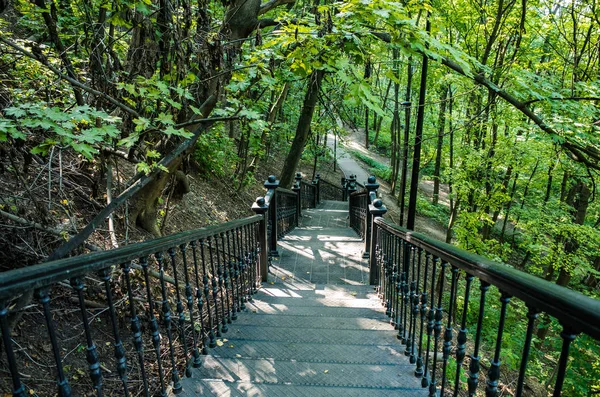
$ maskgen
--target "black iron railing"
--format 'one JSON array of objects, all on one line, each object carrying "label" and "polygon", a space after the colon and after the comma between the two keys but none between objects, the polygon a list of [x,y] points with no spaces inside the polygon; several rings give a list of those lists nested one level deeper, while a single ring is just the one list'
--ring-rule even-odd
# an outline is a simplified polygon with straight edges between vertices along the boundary
[{"label": "black iron railing", "polygon": [[341,201],[345,201],[344,196],[344,189],[340,186],[336,185],[321,178],[319,178],[318,182],[319,196],[320,200],[328,200]]},{"label": "black iron railing", "polygon": [[[165,396],[170,388],[176,393],[181,390],[181,376],[191,376],[191,368],[200,366],[200,354],[216,344],[231,322],[256,290],[260,277],[258,232],[263,216],[252,216],[247,218],[127,246],[113,250],[88,254],[6,272],[0,275],[0,326],[5,357],[1,364],[10,375],[10,383],[1,385],[2,390],[12,389],[12,395],[21,397],[34,394],[67,396],[76,395],[126,395]],[[35,300],[19,313],[11,311],[14,300],[33,291]],[[16,313],[23,316],[15,327],[12,320]],[[112,341],[106,345],[94,342],[100,338]],[[51,388],[52,378],[57,381]],[[2,382],[9,381],[5,375]]]},{"label": "black iron railing", "polygon": [[358,235],[365,240],[367,224],[366,224],[368,208],[368,192],[365,190],[360,192],[356,192],[350,195],[349,202],[349,224],[351,228],[355,230]]},{"label": "black iron railing", "polygon": [[298,224],[297,198],[298,196],[296,192],[279,187],[276,191],[277,209],[277,237],[281,238],[293,230]]},{"label": "black iron railing", "polygon": [[[523,396],[525,386],[532,378],[539,378],[539,373],[529,367],[531,357],[535,354],[537,365],[553,365],[555,369],[547,382],[553,396],[561,396],[569,367],[576,365],[575,360],[586,360],[580,355],[570,357],[570,347],[578,335],[584,334],[597,344],[600,339],[600,302],[581,294],[512,268],[392,224],[380,217],[387,211],[380,200],[375,198],[368,207],[372,225],[371,241],[366,242],[370,252],[370,283],[378,286],[378,292],[405,348],[405,353],[415,367],[415,376],[422,379],[422,386],[428,389],[430,396],[463,395],[474,396],[483,393],[487,396],[499,396],[510,389],[511,395]],[[542,315],[552,318],[560,329],[561,346],[549,350],[561,353],[555,361],[534,342],[534,330],[540,325],[537,318]],[[350,224],[363,236],[367,236],[362,227],[365,217],[360,209],[367,209],[367,195],[363,192],[350,195]],[[511,368],[500,363],[506,354],[512,362]],[[507,353],[506,339],[510,339],[511,351]],[[510,334],[505,333],[508,321],[511,327]]]},{"label": "black iron railing", "polygon": [[317,204],[317,188],[316,184],[310,183],[300,180],[301,202],[301,209],[310,208],[316,208]]},{"label": "black iron railing", "polygon": [[[391,224],[380,217],[373,220],[376,239],[376,261],[379,272],[379,291],[389,315],[397,329],[412,363],[416,364],[415,376],[422,377],[422,385],[429,388],[430,396],[434,396],[438,387],[441,395],[450,390],[454,396],[466,392],[472,397],[480,389],[484,389],[487,396],[500,396],[501,359],[503,355],[503,338],[510,337],[513,344],[522,341],[517,349],[513,346],[511,350],[520,352],[518,371],[514,371],[516,382],[512,387],[515,396],[522,396],[527,375],[537,376],[528,371],[529,357],[535,347],[532,343],[538,316],[544,313],[560,322],[562,343],[554,377],[553,396],[561,396],[569,359],[569,349],[578,334],[585,334],[595,339],[600,340],[600,302],[586,296],[507,266]],[[505,335],[505,325],[510,316],[512,323],[522,323],[523,334],[518,334],[515,328]],[[493,323],[494,335],[485,337],[496,341],[485,345],[483,329]],[[491,310],[491,298],[499,300],[499,310]],[[484,361],[487,368],[486,374],[481,373]],[[468,370],[463,368],[468,360]],[[461,380],[464,375],[467,382]]]},{"label": "black iron railing", "polygon": [[[12,391],[13,396],[40,395],[58,395],[62,397],[85,395],[164,396],[181,391],[181,376],[192,376],[192,368],[201,365],[200,355],[223,341],[219,340],[259,286],[261,281],[267,281],[269,253],[276,252],[277,240],[298,225],[299,193],[277,187],[279,183],[273,175],[265,183],[267,195],[258,198],[252,208],[258,214],[251,217],[156,239],[111,250],[41,264],[0,274],[0,327],[4,357],[0,362],[0,371],[11,376],[0,376],[0,391]],[[26,296],[36,296],[24,309],[14,310],[15,302]],[[111,341],[106,344],[95,343],[100,338]]]}]

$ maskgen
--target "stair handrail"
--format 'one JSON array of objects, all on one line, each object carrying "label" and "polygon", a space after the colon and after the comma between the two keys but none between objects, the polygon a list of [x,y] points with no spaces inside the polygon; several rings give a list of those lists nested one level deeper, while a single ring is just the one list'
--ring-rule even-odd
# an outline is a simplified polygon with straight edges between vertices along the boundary
[{"label": "stair handrail", "polygon": [[[542,314],[557,319],[562,329],[560,335],[563,341],[557,366],[553,396],[560,396],[563,388],[569,360],[569,347],[578,334],[585,334],[600,342],[600,301],[503,264],[393,224],[382,217],[387,211],[380,199],[374,199],[368,207],[371,218],[372,233],[368,245],[370,249],[369,263],[371,284],[375,285],[401,341],[406,346],[405,353],[415,365],[415,376],[422,378],[422,386],[429,388],[430,395],[435,395],[439,386],[443,396],[449,376],[459,388],[461,371],[467,348],[467,313],[473,281],[478,278],[480,284],[479,313],[474,337],[475,345],[468,373],[467,390],[474,395],[479,382],[482,326],[485,320],[486,296],[490,287],[499,291],[501,307],[495,345],[490,353],[490,364],[485,385],[487,395],[499,394],[502,341],[507,314],[514,305],[508,306],[512,298],[528,309],[522,320],[527,322],[516,389],[516,396],[522,395],[531,350],[537,348],[532,342],[537,319]],[[449,358],[456,343],[456,372],[451,374],[447,372]],[[351,206],[364,205],[365,200],[357,201],[357,197],[364,197],[364,192],[351,195]],[[462,309],[459,314],[458,296],[459,284],[464,297],[460,296]],[[464,281],[459,276],[459,272],[465,272]],[[443,348],[438,352],[439,342]]]},{"label": "stair handrail", "polygon": [[[108,250],[53,261],[0,273],[0,327],[3,349],[11,379],[13,396],[24,397],[38,390],[25,386],[21,373],[26,371],[29,354],[17,354],[23,345],[16,342],[23,333],[22,343],[30,344],[29,333],[39,339],[44,329],[48,333],[43,345],[50,348],[33,350],[37,360],[53,362],[52,366],[38,367],[36,378],[56,378],[56,394],[61,396],[86,395],[92,388],[101,396],[105,387],[103,379],[109,365],[120,380],[122,391],[110,390],[110,394],[130,391],[132,376],[143,389],[145,395],[167,395],[169,387],[175,394],[182,390],[181,378],[192,374],[191,368],[201,366],[200,353],[216,346],[218,340],[258,288],[262,267],[259,228],[264,228],[264,216],[255,215],[245,218],[153,239]],[[112,333],[111,358],[93,341],[99,333],[92,330],[102,323],[93,322],[89,312],[95,308],[104,308],[107,333]],[[39,308],[28,315],[34,322],[14,333],[13,318],[21,313],[12,304],[14,300],[27,296],[36,296],[29,306]],[[88,363],[87,372],[92,384],[89,390],[74,390],[67,368],[79,368],[82,360]],[[60,304],[77,305],[80,319],[77,325],[71,316],[67,325],[61,323],[62,317],[56,317],[52,308]],[[63,343],[78,340],[79,344],[66,357]],[[82,327],[71,337],[61,339],[58,335],[71,332],[76,327]],[[130,324],[126,342],[121,324]],[[158,366],[147,367],[149,355]],[[150,376],[156,376],[160,382],[151,381]],[[124,306],[119,312],[116,308],[118,303]],[[124,345],[133,346],[134,350],[125,349]],[[144,345],[153,347],[146,352]]]}]

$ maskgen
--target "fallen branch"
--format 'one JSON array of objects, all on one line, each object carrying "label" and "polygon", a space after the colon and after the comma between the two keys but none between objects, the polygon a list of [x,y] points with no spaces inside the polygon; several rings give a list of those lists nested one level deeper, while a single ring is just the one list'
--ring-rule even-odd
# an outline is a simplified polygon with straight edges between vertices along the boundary
[{"label": "fallen branch", "polygon": [[21,217],[11,214],[0,209],[0,216],[22,225],[30,227],[58,236],[64,236],[65,231],[60,230],[45,226],[39,223],[30,221]]}]

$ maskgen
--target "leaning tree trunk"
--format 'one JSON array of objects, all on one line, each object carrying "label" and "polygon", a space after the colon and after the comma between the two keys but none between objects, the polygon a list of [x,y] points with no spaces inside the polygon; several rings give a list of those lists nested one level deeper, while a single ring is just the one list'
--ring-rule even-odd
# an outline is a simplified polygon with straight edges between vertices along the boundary
[{"label": "leaning tree trunk", "polygon": [[296,130],[296,133],[289,152],[284,163],[283,169],[281,173],[280,184],[283,187],[290,187],[292,183],[294,176],[309,135],[310,127],[322,82],[324,74],[323,70],[314,70],[310,76],[308,85]]}]

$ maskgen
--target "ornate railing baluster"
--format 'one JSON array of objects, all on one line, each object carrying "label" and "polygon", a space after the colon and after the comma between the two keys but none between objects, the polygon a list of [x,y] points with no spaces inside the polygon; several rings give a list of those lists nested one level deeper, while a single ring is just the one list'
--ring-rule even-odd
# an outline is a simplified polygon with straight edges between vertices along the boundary
[{"label": "ornate railing baluster", "polygon": [[[194,318],[194,308],[192,287],[190,283],[190,273],[187,258],[187,244],[181,244],[180,247],[182,258],[184,272],[185,290],[185,296],[189,317],[189,321],[191,325],[192,343],[192,360],[191,365],[195,368],[199,368],[201,365],[201,361],[196,334],[196,328]],[[184,330],[184,322],[181,322],[182,334]],[[186,371],[186,376],[192,376],[187,374],[187,371],[192,371],[188,368]],[[182,318],[182,314],[180,314],[180,319]],[[186,320],[184,316],[182,320]],[[185,335],[181,337],[185,339]]]},{"label": "ornate railing baluster", "polygon": [[395,236],[391,236],[390,247],[391,252],[392,268],[392,277],[390,281],[390,287],[392,298],[392,304],[391,323],[394,327],[394,329],[397,329],[397,323],[398,297],[398,291],[397,287],[398,277],[399,272],[398,271],[399,267],[397,251],[397,242],[398,238]]},{"label": "ornate railing baluster", "polygon": [[247,296],[246,301],[251,302],[252,301],[253,285],[255,278],[253,271],[253,253],[254,247],[251,242],[250,233],[250,228],[246,227],[244,229],[244,238],[246,246],[245,253],[245,258],[247,281],[246,290]]},{"label": "ornate railing baluster", "polygon": [[228,259],[227,262],[229,269],[229,274],[231,297],[231,320],[237,320],[237,314],[238,310],[237,308],[236,285],[236,278],[234,265],[235,263],[235,258],[232,256],[231,251],[230,234],[228,230],[225,234],[227,242],[227,255]]},{"label": "ornate railing baluster", "polygon": [[227,281],[228,272],[224,249],[224,237],[222,233],[218,235],[221,239],[221,250],[219,247],[219,242],[218,238],[215,239],[217,268],[219,283],[219,289],[221,296],[221,312],[222,328],[221,326],[222,333],[228,333],[228,324],[232,324],[231,323],[227,285]]},{"label": "ornate railing baluster", "polygon": [[86,351],[86,360],[88,363],[89,374],[96,393],[99,397],[103,395],[102,384],[102,376],[97,348],[92,338],[85,302],[83,293],[84,287],[83,281],[79,276],[70,280],[70,284],[76,292],[80,309],[87,346]]},{"label": "ornate railing baluster", "polygon": [[435,311],[434,307],[435,301],[435,293],[437,265],[440,263],[440,259],[435,256],[432,263],[430,297],[430,302],[431,302],[427,315],[427,337],[424,372],[421,384],[424,388],[430,386],[430,372],[433,373],[435,366],[435,361],[431,364],[432,370],[429,365],[430,360],[431,344],[433,336],[435,321]]},{"label": "ornate railing baluster", "polygon": [[[419,313],[419,299],[420,297],[418,287],[419,289],[420,273],[422,250],[417,248],[417,255],[413,255],[413,286],[411,286],[412,292],[411,298],[412,312],[413,323],[412,324],[411,351],[409,362],[412,364],[415,364],[417,359],[417,353],[415,344],[417,343],[417,321]],[[417,257],[415,265],[415,257]]]},{"label": "ornate railing baluster", "polygon": [[[415,347],[416,339],[416,327],[418,311],[418,303],[417,286],[418,278],[416,278],[416,266],[417,256],[415,252],[417,247],[412,246],[412,263],[410,291],[411,315],[410,333],[409,346],[410,348],[409,361],[412,365],[416,363]],[[419,249],[418,254],[418,261],[420,261],[420,257],[421,253]]]},{"label": "ornate railing baluster", "polygon": [[403,342],[405,345],[404,355],[409,356],[410,354],[410,347],[409,347],[411,328],[410,330],[412,311],[410,305],[410,280],[411,274],[410,270],[412,257],[410,256],[413,249],[412,244],[408,243],[404,246],[405,253],[404,257],[406,261],[404,270],[403,289],[404,321],[403,319],[404,334],[404,338]]},{"label": "ornate railing baluster", "polygon": [[223,285],[225,297],[224,297],[227,309],[227,323],[231,325],[231,313],[232,309],[231,304],[232,304],[231,293],[229,287],[229,277],[230,279],[229,270],[229,260],[226,255],[225,248],[225,233],[221,233],[221,256],[224,260],[220,263],[223,263]]},{"label": "ornate railing baluster", "polygon": [[573,329],[568,326],[561,324],[563,326],[563,330],[560,335],[563,340],[560,357],[558,363],[555,387],[554,388],[553,397],[560,397],[561,395],[563,385],[569,357],[569,351],[571,343],[576,339],[577,333]]},{"label": "ornate railing baluster", "polygon": [[400,315],[398,329],[398,340],[399,338],[403,344],[406,340],[406,310],[405,299],[404,299],[406,291],[405,289],[406,285],[406,263],[408,260],[407,256],[405,255],[407,242],[403,241],[402,240],[400,248],[400,254],[401,260],[399,286],[399,295]]},{"label": "ornate railing baluster", "polygon": [[[218,292],[217,270],[215,266],[215,261],[213,257],[213,246],[212,241],[216,241],[213,239],[208,239],[209,256],[211,267],[211,271],[212,299],[214,311],[214,316],[216,328],[216,336],[221,338],[222,334],[222,325],[221,320],[219,317]],[[225,322],[223,314],[222,321]],[[218,256],[217,259],[218,262]]]},{"label": "ornate railing baluster", "polygon": [[172,331],[172,326],[171,309],[168,300],[167,288],[166,285],[165,280],[164,261],[162,252],[158,252],[155,256],[159,267],[159,275],[161,287],[162,301],[162,318],[167,334],[171,364],[172,368],[171,376],[173,384],[173,392],[177,394],[182,391],[182,386],[180,382],[180,378],[176,363],[174,341]]},{"label": "ornate railing baluster", "polygon": [[452,346],[453,332],[453,319],[454,313],[457,282],[458,268],[451,266],[451,273],[450,299],[448,307],[448,315],[446,328],[444,332],[443,355],[443,360],[440,395],[444,396],[447,377],[447,366]]},{"label": "ornate railing baluster", "polygon": [[395,329],[399,331],[398,336],[400,338],[401,320],[401,316],[400,311],[402,306],[400,302],[401,296],[401,284],[402,262],[401,249],[403,241],[399,238],[396,238],[394,246],[395,248],[396,261],[397,265],[396,278],[394,287],[396,292],[396,296],[394,302],[396,307],[395,312],[395,318],[394,325]]},{"label": "ornate railing baluster", "polygon": [[13,344],[11,337],[11,331],[8,324],[8,310],[4,302],[0,302],[0,332],[1,330],[3,344],[7,359],[8,365],[12,380],[12,393],[13,397],[25,397],[25,388],[20,379],[18,368],[14,353]]},{"label": "ornate railing baluster", "polygon": [[489,284],[481,280],[480,281],[480,289],[481,293],[479,309],[479,315],[477,324],[477,328],[475,336],[474,352],[471,358],[469,369],[468,389],[469,395],[471,397],[475,396],[479,381],[480,361],[479,352],[481,341],[481,337],[485,308],[485,300],[487,292],[489,289]]},{"label": "ornate railing baluster", "polygon": [[127,291],[127,295],[129,303],[129,309],[131,318],[130,321],[130,328],[133,340],[133,345],[136,351],[142,381],[144,388],[143,392],[146,397],[149,397],[150,394],[144,360],[144,347],[142,337],[141,324],[135,305],[134,295],[131,284],[131,279],[130,274],[131,270],[130,265],[131,265],[130,260],[121,264],[122,273]]},{"label": "ornate railing baluster", "polygon": [[[198,332],[198,338],[196,343],[201,346],[201,350],[202,354],[207,354],[206,345],[206,330],[204,320],[204,304],[205,294],[204,296],[202,290],[200,287],[200,281],[198,261],[197,254],[197,245],[196,241],[192,241],[190,245],[192,249],[192,255],[193,265],[195,280],[195,289],[196,301],[198,312],[199,322],[200,328]],[[201,365],[201,358],[198,356],[199,365]],[[192,324],[195,325],[191,317]]]},{"label": "ornate railing baluster", "polygon": [[129,396],[129,391],[127,385],[128,374],[127,373],[127,365],[125,351],[122,341],[120,337],[119,328],[116,311],[114,305],[111,284],[111,280],[112,268],[105,268],[100,271],[100,276],[104,282],[104,284],[107,301],[112,327],[114,339],[114,354],[116,361],[116,369],[123,386],[125,396]]},{"label": "ornate railing baluster", "polygon": [[54,357],[55,364],[56,364],[57,377],[58,397],[71,397],[71,388],[65,375],[61,356],[55,329],[53,322],[49,304],[50,300],[48,289],[43,288],[36,291],[36,296],[42,305],[48,333]]},{"label": "ornate railing baluster", "polygon": [[425,266],[422,278],[422,290],[420,296],[420,308],[419,312],[420,316],[420,326],[418,348],[418,352],[415,373],[415,377],[423,377],[425,372],[423,367],[424,363],[423,358],[423,339],[425,324],[424,326],[427,309],[427,279],[429,268],[429,264],[431,255],[427,251],[425,254]]},{"label": "ornate railing baluster", "polygon": [[527,366],[531,345],[535,323],[540,313],[532,306],[528,305],[528,314],[527,312],[528,323],[524,345],[523,350],[520,367],[519,373],[519,377],[517,382],[516,397],[522,397],[523,392],[525,377]]},{"label": "ornate railing baluster", "polygon": [[258,290],[259,284],[259,280],[263,277],[258,267],[259,250],[260,250],[257,237],[259,234],[258,228],[258,224],[255,224],[253,229],[250,227],[250,237],[253,248],[254,246],[252,257],[251,255],[252,261],[252,294],[256,294]]},{"label": "ornate railing baluster", "polygon": [[444,288],[445,274],[445,270],[448,265],[446,261],[442,261],[439,279],[440,283],[439,292],[437,298],[438,299],[437,306],[435,310],[434,337],[433,363],[431,372],[432,372],[431,381],[429,387],[429,393],[430,397],[436,397],[437,377],[436,378],[437,371],[436,364],[438,360],[438,354],[439,350],[438,345],[440,339],[442,328],[442,318],[443,312],[442,301]]},{"label": "ornate railing baluster", "polygon": [[240,245],[240,239],[241,229],[235,229],[233,236],[233,246],[235,265],[235,272],[237,283],[237,293],[238,301],[237,306],[238,312],[245,310],[244,297],[243,287],[244,283],[243,260],[243,251]]},{"label": "ornate railing baluster", "polygon": [[186,377],[191,377],[191,363],[189,359],[189,349],[187,340],[184,329],[185,319],[184,306],[181,297],[177,265],[175,248],[172,247],[168,249],[168,254],[170,257],[171,267],[175,284],[175,292],[177,315],[178,319],[177,326],[178,332],[183,346],[185,361],[185,373]]},{"label": "ornate railing baluster", "polygon": [[[203,274],[203,287],[204,297],[206,301],[207,311],[210,329],[208,334],[209,338],[209,342],[208,346],[212,348],[216,347],[215,328],[219,329],[218,328],[218,319],[216,320],[214,319],[210,303],[211,302],[210,287],[210,283],[206,266],[207,262],[205,256],[205,252],[204,247],[206,244],[206,240],[201,240],[200,243],[201,254]],[[215,308],[216,313],[216,302],[217,301],[213,300],[213,308]],[[214,291],[214,280],[213,283],[213,297],[215,296]],[[209,255],[212,257],[212,250]],[[211,258],[211,265],[213,260]],[[210,251],[210,244],[209,249]]]},{"label": "ornate railing baluster", "polygon": [[500,365],[501,363],[499,358],[501,347],[505,321],[507,305],[510,300],[510,296],[503,292],[502,291],[500,300],[501,302],[501,309],[498,329],[493,361],[491,363],[487,374],[486,391],[486,397],[496,397],[498,394],[498,386],[500,374]]},{"label": "ornate railing baluster", "polygon": [[465,357],[467,337],[467,330],[466,326],[470,293],[471,286],[474,278],[472,274],[466,273],[466,280],[464,300],[464,304],[461,322],[461,327],[458,333],[457,337],[456,360],[456,372],[453,396],[457,397],[460,389],[460,376],[463,362]]},{"label": "ornate railing baluster", "polygon": [[146,256],[139,259],[143,270],[146,288],[146,296],[148,303],[148,313],[149,327],[151,332],[151,336],[156,358],[158,369],[160,386],[161,390],[160,395],[162,397],[167,397],[167,394],[164,376],[164,371],[161,356],[161,339],[159,331],[158,321],[156,317],[153,296],[151,292],[151,288],[148,264]]}]

